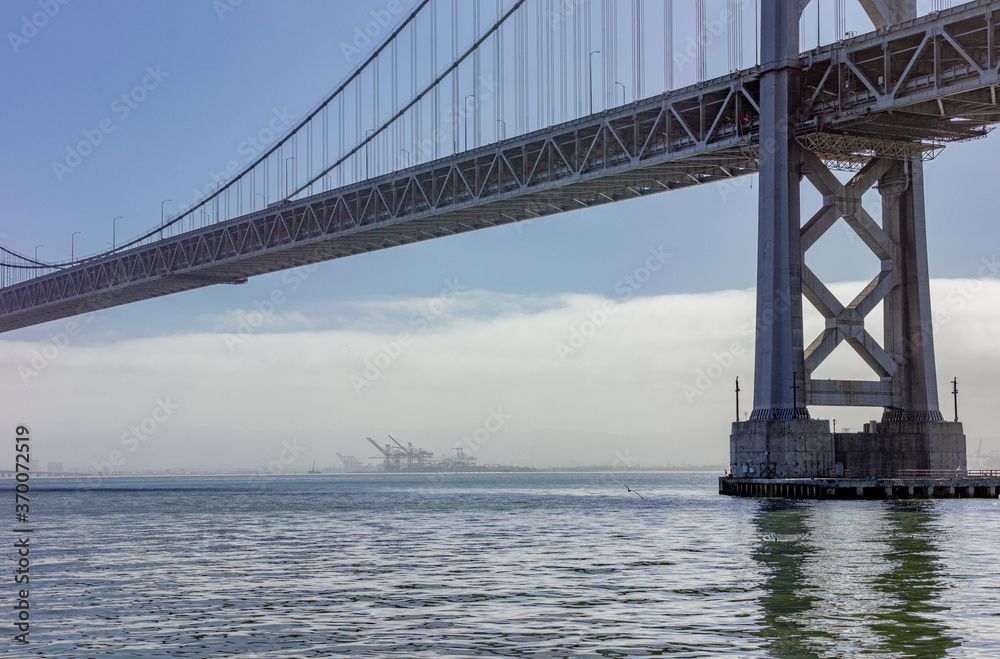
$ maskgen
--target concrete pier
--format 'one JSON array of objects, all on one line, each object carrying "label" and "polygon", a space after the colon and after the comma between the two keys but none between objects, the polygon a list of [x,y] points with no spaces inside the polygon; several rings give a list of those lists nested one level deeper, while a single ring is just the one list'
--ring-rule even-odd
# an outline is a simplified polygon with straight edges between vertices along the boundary
[{"label": "concrete pier", "polygon": [[733,423],[730,441],[730,474],[740,478],[878,477],[903,471],[922,470],[966,471],[966,440],[961,422],[884,420],[867,423],[860,433],[833,433],[829,421],[814,419],[789,419],[784,420],[753,420]]},{"label": "concrete pier", "polygon": [[851,500],[916,499],[949,498],[984,498],[995,499],[1000,493],[1000,475],[979,475],[973,474],[945,478],[939,477],[831,478],[741,478],[729,476],[719,478],[719,493],[732,496],[798,499]]}]

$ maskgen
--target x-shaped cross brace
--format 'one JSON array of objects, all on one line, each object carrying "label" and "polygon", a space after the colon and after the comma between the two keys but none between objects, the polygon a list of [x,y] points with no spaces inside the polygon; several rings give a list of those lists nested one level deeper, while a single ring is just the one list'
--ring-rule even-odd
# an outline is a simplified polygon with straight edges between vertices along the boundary
[{"label": "x-shaped cross brace", "polygon": [[[847,341],[881,379],[891,378],[897,369],[892,358],[864,328],[864,319],[889,293],[896,283],[893,262],[896,246],[862,206],[862,197],[893,164],[890,160],[873,158],[847,184],[842,184],[813,152],[804,151],[805,175],[823,195],[824,205],[801,229],[801,248],[803,253],[802,280],[803,294],[827,320],[825,330],[805,349],[805,367],[810,374],[829,356],[841,341]],[[881,272],[845,307],[804,263],[804,253],[842,217],[881,261]]]}]

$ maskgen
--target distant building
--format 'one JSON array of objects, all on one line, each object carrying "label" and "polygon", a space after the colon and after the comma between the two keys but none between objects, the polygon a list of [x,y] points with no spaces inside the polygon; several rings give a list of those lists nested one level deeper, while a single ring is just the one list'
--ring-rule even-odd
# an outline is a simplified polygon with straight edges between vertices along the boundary
[{"label": "distant building", "polygon": [[65,471],[64,466],[62,462],[48,462],[47,465],[47,471],[52,472],[59,472],[61,473]]}]

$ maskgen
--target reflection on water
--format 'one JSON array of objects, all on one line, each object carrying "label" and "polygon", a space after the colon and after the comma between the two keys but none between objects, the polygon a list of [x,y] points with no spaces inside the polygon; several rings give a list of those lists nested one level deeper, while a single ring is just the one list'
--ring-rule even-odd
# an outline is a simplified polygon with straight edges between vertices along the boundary
[{"label": "reflection on water", "polygon": [[947,607],[941,604],[940,595],[947,586],[943,576],[937,549],[933,543],[934,531],[931,523],[938,517],[933,502],[890,502],[885,515],[886,531],[883,537],[885,548],[884,556],[893,568],[875,581],[877,590],[886,595],[887,605],[873,628],[884,641],[882,646],[887,652],[933,659],[947,656],[948,650],[960,645],[959,640],[949,635],[947,626],[941,622],[948,613]]},{"label": "reflection on water", "polygon": [[949,610],[940,597],[948,586],[935,543],[938,502],[871,502],[847,504],[840,502],[797,502],[764,499],[752,519],[758,535],[752,556],[765,570],[760,599],[763,625],[757,634],[766,640],[770,656],[781,658],[846,657],[851,656],[944,658],[961,645],[946,623]]},{"label": "reflection on water", "polygon": [[815,641],[803,623],[807,620],[817,598],[813,588],[808,585],[806,563],[816,549],[809,543],[809,528],[806,523],[810,512],[809,507],[780,500],[764,500],[753,520],[760,532],[760,540],[752,556],[766,568],[766,576],[763,585],[764,594],[760,597],[764,626],[759,634],[769,640],[768,647],[774,657],[806,659],[819,656],[810,646]]}]

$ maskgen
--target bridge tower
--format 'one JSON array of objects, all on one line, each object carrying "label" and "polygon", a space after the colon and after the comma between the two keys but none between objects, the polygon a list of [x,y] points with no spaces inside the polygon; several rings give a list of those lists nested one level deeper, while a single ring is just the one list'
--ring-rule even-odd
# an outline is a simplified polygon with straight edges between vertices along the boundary
[{"label": "bridge tower", "polygon": [[[735,477],[815,477],[829,475],[881,476],[903,469],[965,469],[966,463],[965,437],[960,423],[943,421],[938,402],[929,290],[922,162],[918,154],[904,148],[870,158],[848,183],[841,184],[826,164],[837,155],[816,150],[795,131],[803,110],[799,48],[799,20],[807,0],[774,0],[762,4],[759,228],[754,408],[750,420],[733,423],[731,439],[731,470]],[[805,252],[842,217],[881,261],[881,272],[848,304],[841,303],[805,264]],[[870,365],[879,380],[813,380],[810,374],[844,340]],[[811,419],[807,405],[882,406],[882,420],[866,425],[863,433],[833,433],[827,420]],[[916,18],[914,0],[859,0],[877,28]],[[826,319],[824,331],[808,345],[804,341],[802,303],[804,296]],[[823,207],[803,225],[801,220],[800,189],[804,178],[823,194]],[[864,317],[883,301],[884,335],[881,344],[864,329]],[[862,194],[877,184],[882,203],[882,227],[862,207]]]}]

